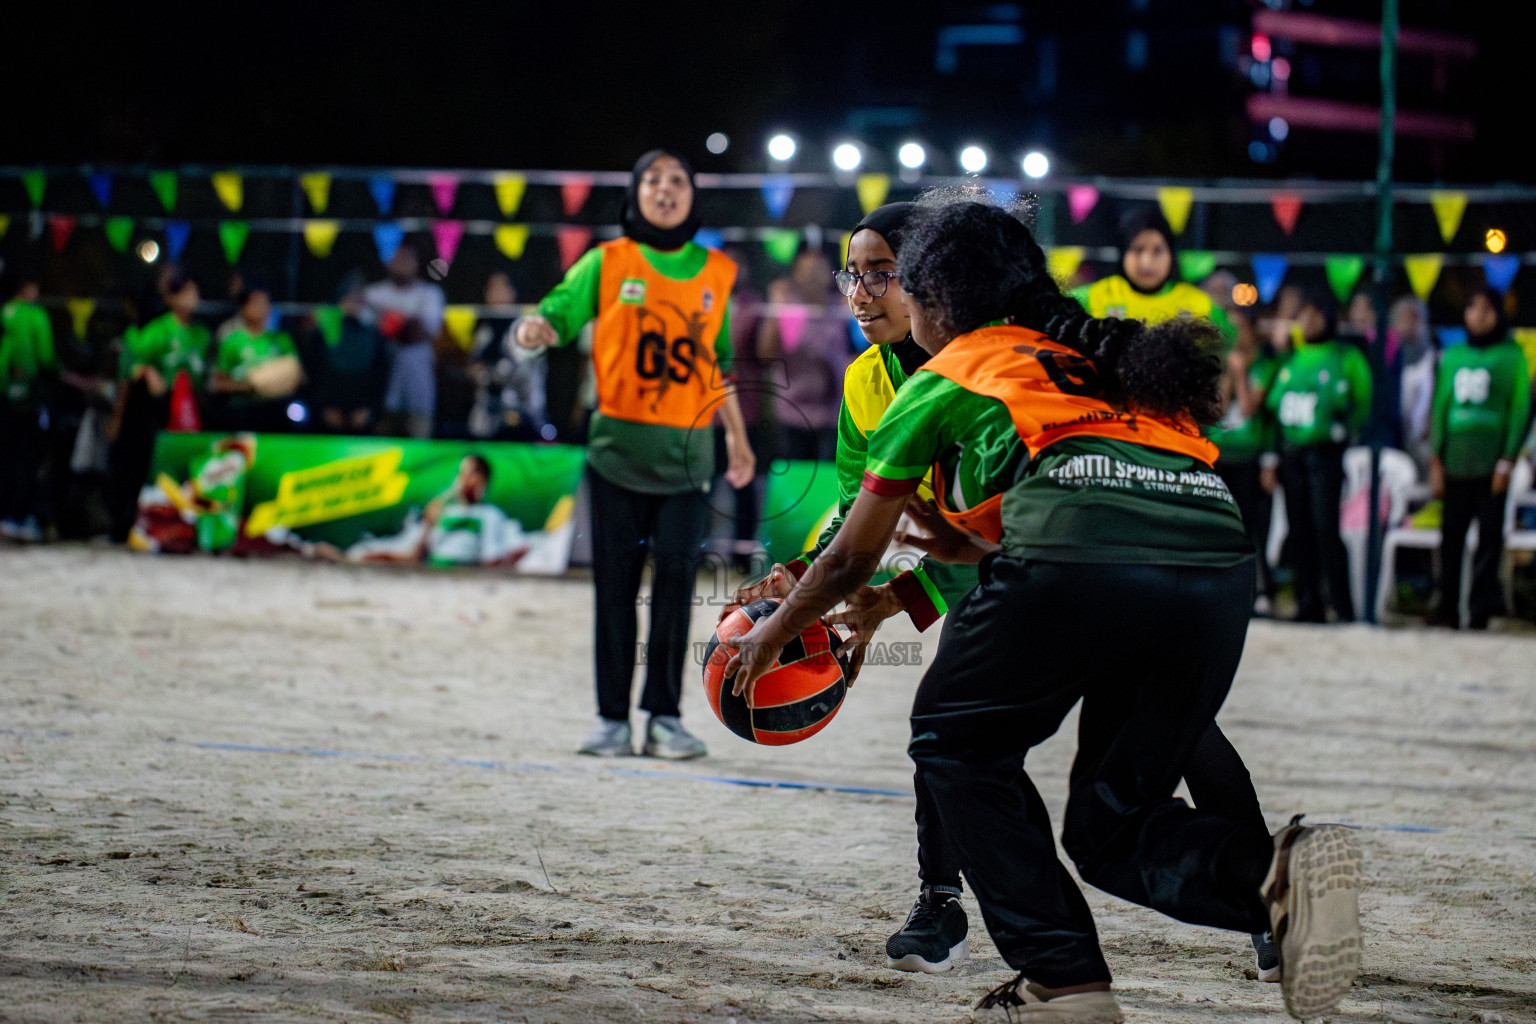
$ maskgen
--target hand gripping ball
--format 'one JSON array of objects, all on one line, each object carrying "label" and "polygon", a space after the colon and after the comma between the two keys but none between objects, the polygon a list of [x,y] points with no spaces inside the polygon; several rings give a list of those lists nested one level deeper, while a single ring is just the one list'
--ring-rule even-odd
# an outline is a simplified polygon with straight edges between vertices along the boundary
[{"label": "hand gripping ball", "polygon": [[787,644],[774,667],[756,681],[750,706],[745,695],[731,696],[732,680],[725,678],[725,666],[734,652],[721,641],[747,632],[756,621],[771,614],[780,602],[771,598],[751,603],[731,613],[718,625],[707,647],[703,672],[707,699],[712,710],[728,729],[751,742],[769,745],[784,745],[802,741],[823,729],[833,719],[848,689],[842,666],[832,652],[840,640],[831,627],[818,621]]}]

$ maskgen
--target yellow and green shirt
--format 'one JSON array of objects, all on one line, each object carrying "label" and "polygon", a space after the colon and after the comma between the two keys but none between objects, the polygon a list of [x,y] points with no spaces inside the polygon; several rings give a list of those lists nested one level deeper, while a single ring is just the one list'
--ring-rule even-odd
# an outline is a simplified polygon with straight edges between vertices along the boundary
[{"label": "yellow and green shirt", "polygon": [[1236,328],[1223,309],[1199,288],[1185,282],[1171,281],[1152,294],[1138,291],[1123,275],[1112,275],[1069,292],[1093,317],[1141,320],[1150,324],[1178,318],[1208,318],[1213,322],[1229,346],[1236,337]]}]

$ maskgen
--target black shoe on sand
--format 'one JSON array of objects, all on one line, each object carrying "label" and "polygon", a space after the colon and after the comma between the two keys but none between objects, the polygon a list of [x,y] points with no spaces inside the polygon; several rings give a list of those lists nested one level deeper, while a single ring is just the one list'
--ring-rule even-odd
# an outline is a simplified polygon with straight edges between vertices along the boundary
[{"label": "black shoe on sand", "polygon": [[1333,1010],[1351,987],[1360,966],[1361,940],[1358,907],[1362,860],[1352,830],[1339,825],[1301,826],[1299,814],[1274,837],[1276,850],[1271,867],[1260,892],[1269,910],[1271,930],[1280,952],[1282,991],[1287,1012],[1299,1019],[1315,1018]]},{"label": "black shoe on sand", "polygon": [[949,970],[956,961],[968,958],[968,921],[960,902],[960,890],[945,886],[924,887],[902,928],[888,939],[886,944],[887,966],[896,970],[934,974]]}]

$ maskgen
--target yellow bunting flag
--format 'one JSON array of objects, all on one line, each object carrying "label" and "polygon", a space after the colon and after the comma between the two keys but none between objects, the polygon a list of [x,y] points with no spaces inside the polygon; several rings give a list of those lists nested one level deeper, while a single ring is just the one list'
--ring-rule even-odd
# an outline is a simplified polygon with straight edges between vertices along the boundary
[{"label": "yellow bunting flag", "polygon": [[851,241],[852,232],[844,232],[841,237],[840,243],[841,259],[840,267],[846,267],[848,258],[848,252]]},{"label": "yellow bunting flag", "polygon": [[1067,287],[1086,256],[1086,248],[1082,246],[1060,246],[1048,248],[1047,252],[1048,270],[1052,277],[1063,287]]},{"label": "yellow bunting flag", "polygon": [[1404,256],[1404,266],[1413,291],[1420,300],[1427,302],[1442,271],[1445,256],[1440,253],[1426,253]]},{"label": "yellow bunting flag", "polygon": [[1449,244],[1458,231],[1468,202],[1468,195],[1464,192],[1456,191],[1436,190],[1431,193],[1430,201],[1443,241]]},{"label": "yellow bunting flag", "polygon": [[97,300],[93,298],[70,298],[65,302],[71,319],[76,339],[85,339],[87,326],[97,304]]},{"label": "yellow bunting flag", "polygon": [[306,173],[300,177],[300,184],[307,197],[314,212],[324,214],[327,209],[332,178],[329,173],[322,172]]},{"label": "yellow bunting flag", "polygon": [[444,321],[448,334],[466,352],[471,347],[477,315],[474,306],[458,305],[448,305],[444,311]]},{"label": "yellow bunting flag", "polygon": [[1159,205],[1163,214],[1176,235],[1182,234],[1187,224],[1194,200],[1193,190],[1186,187],[1169,186],[1158,189],[1157,194]]},{"label": "yellow bunting flag", "polygon": [[0,238],[3,238],[8,231],[11,219],[10,215],[0,214]]},{"label": "yellow bunting flag", "polygon": [[529,227],[524,224],[504,224],[496,227],[494,234],[494,242],[499,251],[512,261],[522,258],[529,235]]},{"label": "yellow bunting flag", "polygon": [[319,258],[325,258],[330,255],[339,233],[340,225],[337,220],[307,220],[303,226],[303,236],[310,253]]},{"label": "yellow bunting flag", "polygon": [[526,176],[518,173],[499,173],[493,176],[493,185],[499,209],[504,217],[514,217],[520,207],[527,185]]},{"label": "yellow bunting flag", "polygon": [[243,204],[243,180],[240,174],[236,172],[216,172],[211,177],[211,181],[220,201],[231,211],[239,211]]},{"label": "yellow bunting flag", "polygon": [[884,203],[889,191],[890,181],[889,175],[881,173],[869,173],[858,176],[856,183],[856,188],[862,211],[867,214]]}]

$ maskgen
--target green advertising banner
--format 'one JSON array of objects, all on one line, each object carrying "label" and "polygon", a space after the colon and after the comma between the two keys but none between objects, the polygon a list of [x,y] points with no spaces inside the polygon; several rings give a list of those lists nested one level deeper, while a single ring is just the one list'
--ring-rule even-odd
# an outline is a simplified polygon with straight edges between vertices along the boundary
[{"label": "green advertising banner", "polygon": [[[770,562],[786,562],[808,550],[837,513],[838,491],[835,465],[831,463],[777,460],[769,466],[762,516],[761,539]],[[870,582],[879,583],[916,564],[923,553],[914,547],[893,544],[884,553],[880,571]]]},{"label": "green advertising banner", "polygon": [[522,573],[557,574],[566,570],[574,531],[574,503],[585,462],[581,447],[500,442],[477,443],[338,436],[182,434],[165,432],[157,440],[153,470],[156,481],[144,491],[133,545],[145,550],[233,549],[238,553],[294,552],[337,561],[377,561],[516,566]]}]

